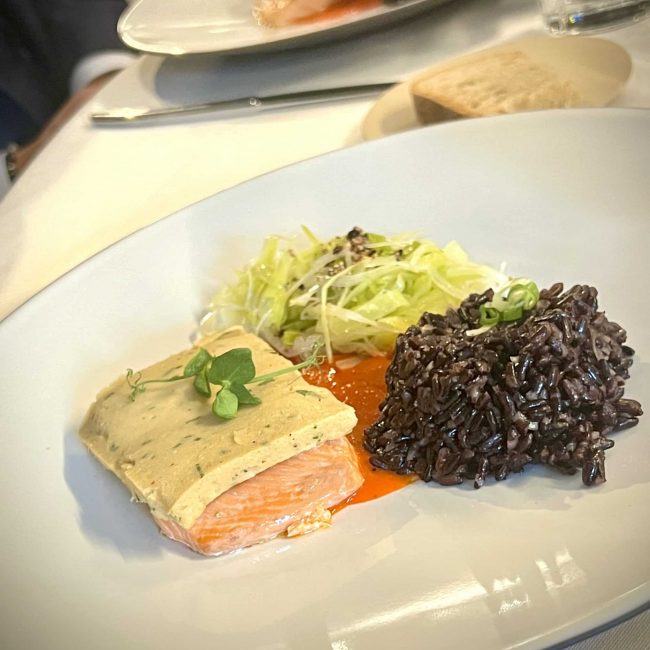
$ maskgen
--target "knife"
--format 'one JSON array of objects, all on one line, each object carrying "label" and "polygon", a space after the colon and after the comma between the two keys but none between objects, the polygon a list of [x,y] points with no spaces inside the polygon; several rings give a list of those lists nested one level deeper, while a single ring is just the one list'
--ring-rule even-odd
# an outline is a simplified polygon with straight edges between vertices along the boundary
[{"label": "knife", "polygon": [[135,121],[175,115],[208,112],[217,112],[237,110],[263,110],[273,108],[282,108],[314,104],[334,100],[342,100],[374,95],[387,90],[397,82],[380,83],[314,90],[273,95],[262,97],[251,96],[222,101],[157,108],[131,108],[127,107],[112,109],[101,112],[94,112],[90,114],[92,121],[98,123],[131,123]]}]

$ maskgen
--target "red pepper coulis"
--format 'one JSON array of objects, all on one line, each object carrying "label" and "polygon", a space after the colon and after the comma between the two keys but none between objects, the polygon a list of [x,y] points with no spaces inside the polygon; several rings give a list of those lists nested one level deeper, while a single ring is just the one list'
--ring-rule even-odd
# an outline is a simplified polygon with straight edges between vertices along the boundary
[{"label": "red pepper coulis", "polygon": [[302,17],[292,21],[292,23],[297,25],[318,22],[324,20],[334,20],[339,19],[351,14],[368,10],[382,5],[381,0],[349,0],[339,2],[322,11]]},{"label": "red pepper coulis", "polygon": [[357,454],[364,482],[357,492],[331,509],[333,513],[351,504],[364,502],[378,498],[406,486],[418,477],[412,475],[400,475],[373,467],[369,461],[370,453],[363,448],[364,430],[375,422],[380,415],[379,405],[386,395],[385,374],[391,359],[384,357],[364,358],[351,367],[337,367],[337,363],[350,358],[351,355],[336,355],[332,364],[327,362],[317,368],[303,371],[304,379],[311,384],[327,388],[340,400],[354,408],[359,422],[348,437]]}]

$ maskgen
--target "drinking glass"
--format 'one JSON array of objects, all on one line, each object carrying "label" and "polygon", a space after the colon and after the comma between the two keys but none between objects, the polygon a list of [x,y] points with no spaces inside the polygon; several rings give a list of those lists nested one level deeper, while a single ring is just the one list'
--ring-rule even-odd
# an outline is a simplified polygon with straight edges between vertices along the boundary
[{"label": "drinking glass", "polygon": [[552,34],[572,34],[595,30],[601,30],[617,27],[627,23],[641,20],[650,14],[650,0],[539,0],[540,7],[547,27]]}]

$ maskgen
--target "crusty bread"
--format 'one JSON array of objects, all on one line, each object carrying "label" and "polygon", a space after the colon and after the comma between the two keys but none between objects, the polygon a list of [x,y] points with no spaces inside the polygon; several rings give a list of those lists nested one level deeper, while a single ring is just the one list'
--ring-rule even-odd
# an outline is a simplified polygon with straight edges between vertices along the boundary
[{"label": "crusty bread", "polygon": [[417,78],[410,87],[418,119],[424,124],[462,117],[475,117],[532,110],[578,106],[582,98],[571,82],[560,78],[553,69],[535,61],[524,52],[517,49],[507,49],[471,56],[449,66],[443,66],[426,76]]}]

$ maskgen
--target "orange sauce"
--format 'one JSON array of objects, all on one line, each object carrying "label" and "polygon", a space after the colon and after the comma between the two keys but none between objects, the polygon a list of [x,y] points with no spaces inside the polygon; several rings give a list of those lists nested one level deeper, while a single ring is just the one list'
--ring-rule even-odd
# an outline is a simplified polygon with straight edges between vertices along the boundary
[{"label": "orange sauce", "polygon": [[417,477],[413,475],[400,475],[373,467],[369,461],[370,454],[363,448],[364,430],[376,421],[379,416],[379,405],[386,395],[385,373],[391,359],[384,357],[363,358],[359,363],[351,367],[337,367],[336,363],[350,357],[345,355],[336,355],[333,364],[326,363],[315,369],[311,369],[303,372],[306,381],[312,384],[328,388],[337,398],[354,408],[359,422],[348,437],[357,454],[361,471],[364,477],[364,483],[355,494],[331,509],[333,513],[349,505],[378,498],[403,487],[414,481]]},{"label": "orange sauce", "polygon": [[334,20],[342,18],[350,14],[378,7],[382,4],[382,0],[342,0],[324,10],[292,21],[292,24],[306,24],[323,20]]}]

